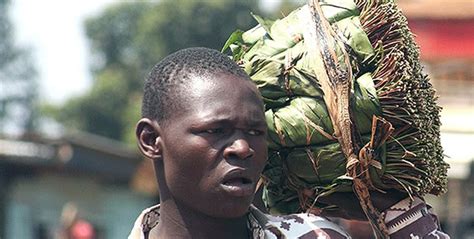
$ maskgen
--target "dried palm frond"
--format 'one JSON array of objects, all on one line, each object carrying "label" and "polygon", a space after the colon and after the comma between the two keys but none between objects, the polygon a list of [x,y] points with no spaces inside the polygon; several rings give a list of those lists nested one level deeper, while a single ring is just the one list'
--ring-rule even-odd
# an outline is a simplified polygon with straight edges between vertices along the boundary
[{"label": "dried palm frond", "polygon": [[269,130],[269,161],[263,173],[266,180],[265,202],[272,213],[291,213],[304,211],[313,205],[318,196],[334,192],[355,192],[366,214],[382,236],[384,228],[378,213],[372,206],[369,191],[376,190],[398,189],[411,195],[440,194],[446,191],[448,165],[444,162],[439,132],[440,123],[439,116],[440,108],[436,103],[435,92],[420,64],[418,48],[408,27],[406,19],[392,0],[312,0],[309,4],[297,9],[284,18],[274,21],[255,16],[259,25],[245,32],[238,30],[232,34],[223,49],[231,48],[233,59],[241,65],[257,85],[264,99]]}]

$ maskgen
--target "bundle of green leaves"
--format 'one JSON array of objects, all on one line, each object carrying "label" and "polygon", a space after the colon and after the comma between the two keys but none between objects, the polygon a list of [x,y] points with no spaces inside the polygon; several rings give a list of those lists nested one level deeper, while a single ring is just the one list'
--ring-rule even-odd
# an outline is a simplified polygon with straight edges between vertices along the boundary
[{"label": "bundle of green leaves", "polygon": [[235,30],[222,50],[231,49],[233,59],[241,65],[257,85],[264,99],[268,126],[269,161],[263,173],[266,182],[264,200],[272,213],[291,213],[304,211],[312,206],[318,196],[334,192],[353,192],[360,195],[364,193],[353,188],[356,178],[368,190],[380,190],[394,189],[414,195],[423,195],[427,193],[438,195],[446,191],[448,165],[444,162],[439,130],[440,124],[439,116],[440,108],[436,102],[435,92],[420,64],[418,48],[408,27],[406,19],[392,0],[320,0],[315,6],[307,5],[298,8],[282,19],[274,21],[254,16],[259,25],[247,31]]}]

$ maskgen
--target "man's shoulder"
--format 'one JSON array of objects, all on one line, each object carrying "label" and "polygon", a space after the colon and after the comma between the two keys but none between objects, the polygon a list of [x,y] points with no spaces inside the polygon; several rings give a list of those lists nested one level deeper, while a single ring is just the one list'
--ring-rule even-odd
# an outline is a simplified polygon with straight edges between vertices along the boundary
[{"label": "man's shoulder", "polygon": [[265,236],[264,238],[282,238],[286,238],[308,238],[306,239],[317,238],[342,239],[351,238],[344,230],[334,223],[325,218],[317,216],[313,214],[304,213],[285,215],[278,216],[265,214],[256,208],[252,206],[250,210],[251,216],[253,216],[263,228]]},{"label": "man's shoulder", "polygon": [[161,205],[157,204],[142,211],[135,221],[135,222],[131,231],[128,237],[128,239],[146,239],[148,232],[152,230],[151,229],[158,224],[159,218],[159,210],[160,206]]},{"label": "man's shoulder", "polygon": [[[345,239],[350,237],[345,231],[336,224],[325,218],[310,214],[305,213],[285,215],[280,216],[265,214],[255,207],[251,205],[249,215],[249,228],[252,233],[254,239],[292,238],[313,239],[319,238],[334,239]],[[158,224],[159,214],[159,205],[155,205],[142,211],[142,212],[135,222],[134,226],[128,238],[131,239],[146,239],[149,232]]]}]

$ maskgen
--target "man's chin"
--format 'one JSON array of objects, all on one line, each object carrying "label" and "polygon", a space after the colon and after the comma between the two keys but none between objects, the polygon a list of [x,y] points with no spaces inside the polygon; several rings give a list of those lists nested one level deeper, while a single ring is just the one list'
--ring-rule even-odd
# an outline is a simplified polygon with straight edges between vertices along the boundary
[{"label": "man's chin", "polygon": [[[219,204],[221,207],[217,212],[216,210],[213,216],[215,217],[222,218],[226,218],[230,219],[235,218],[239,218],[246,215],[248,212],[254,196],[250,196],[245,198],[240,198],[240,200],[230,200],[225,203]],[[218,203],[215,204],[218,205]]]}]

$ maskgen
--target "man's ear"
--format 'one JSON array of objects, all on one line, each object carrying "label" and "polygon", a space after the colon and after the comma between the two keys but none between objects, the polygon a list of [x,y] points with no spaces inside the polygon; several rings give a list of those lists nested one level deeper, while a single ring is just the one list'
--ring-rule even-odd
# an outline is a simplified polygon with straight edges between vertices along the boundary
[{"label": "man's ear", "polygon": [[159,125],[156,121],[145,118],[141,118],[137,124],[136,129],[136,135],[138,143],[139,148],[142,154],[148,158],[153,160],[157,160],[162,158],[162,146],[161,130]]}]

